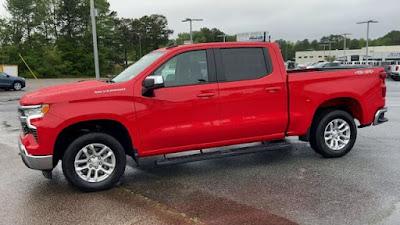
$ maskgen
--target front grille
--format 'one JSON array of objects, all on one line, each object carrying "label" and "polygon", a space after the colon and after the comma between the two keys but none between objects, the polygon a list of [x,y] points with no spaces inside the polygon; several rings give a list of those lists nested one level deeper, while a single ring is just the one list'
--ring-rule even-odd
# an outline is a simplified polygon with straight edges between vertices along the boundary
[{"label": "front grille", "polygon": [[37,130],[33,129],[30,129],[32,134],[33,134],[37,142],[39,142],[38,139]]},{"label": "front grille", "polygon": [[20,108],[18,108],[18,111],[19,117],[24,117],[25,116],[24,111]]},{"label": "front grille", "polygon": [[24,111],[19,108],[18,111],[20,122],[23,134],[24,134],[24,136],[30,133],[32,133],[34,136],[37,142],[40,142],[38,141],[38,137],[37,130],[36,129],[32,129],[27,126],[26,117],[24,113]]},{"label": "front grille", "polygon": [[24,135],[28,135],[26,134],[30,133],[30,130],[27,125],[25,119],[21,119],[21,124],[22,130]]}]

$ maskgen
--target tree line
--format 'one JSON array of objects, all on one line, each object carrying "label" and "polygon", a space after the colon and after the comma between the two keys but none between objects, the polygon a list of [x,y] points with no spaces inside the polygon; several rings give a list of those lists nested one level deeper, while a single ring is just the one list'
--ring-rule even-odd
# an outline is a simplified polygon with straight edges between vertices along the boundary
[{"label": "tree line", "polygon": [[[0,20],[0,64],[15,64],[19,65],[21,75],[28,76],[28,72],[19,56],[20,53],[40,77],[83,76],[93,76],[94,69],[91,20],[90,15],[90,0],[6,0],[5,6],[9,16]],[[102,75],[118,73],[123,69],[125,62],[138,60],[142,55],[166,45],[170,42],[169,37],[173,32],[168,26],[167,19],[162,15],[149,15],[137,19],[123,18],[118,18],[116,12],[110,10],[110,4],[105,0],[96,0],[97,18],[97,26],[100,68]]]},{"label": "tree line", "polygon": [[[307,38],[301,41],[293,42],[280,39],[276,41],[279,45],[284,59],[287,60],[295,60],[295,51],[311,51],[324,50],[324,44],[327,51],[330,47],[325,44],[331,42],[331,50],[343,50],[344,46],[344,37],[340,35],[331,35],[329,36],[324,36],[319,40],[315,40],[309,41]],[[379,46],[400,45],[400,31],[392,31],[384,36],[373,40],[370,40],[369,45],[372,46]],[[360,49],[366,46],[366,40],[361,38],[362,39],[354,39],[346,38],[346,49]]]},{"label": "tree line", "polygon": [[[9,15],[7,18],[0,18],[0,64],[18,64],[22,76],[31,76],[19,56],[20,53],[39,77],[64,77],[93,76],[94,68],[91,19],[90,14],[90,0],[6,0],[5,7]],[[169,29],[166,17],[162,15],[147,15],[140,18],[119,18],[116,12],[110,10],[110,5],[107,0],[96,0],[98,45],[101,76],[117,74],[132,62],[136,61],[149,52],[172,43],[182,44],[189,39],[189,33],[180,33],[175,40],[169,39],[174,30]],[[215,29],[204,28],[194,32],[194,43],[222,41],[218,35],[225,35],[222,31]],[[233,40],[231,36],[227,40]]]},{"label": "tree line", "polygon": [[[6,0],[5,5],[8,14],[7,18],[0,18],[0,64],[15,64],[19,66],[21,76],[30,77],[29,72],[19,57],[20,53],[39,77],[65,77],[94,76],[94,69],[92,35],[90,12],[90,0]],[[97,27],[100,70],[102,76],[117,74],[131,63],[136,61],[149,52],[172,43],[182,44],[189,39],[189,33],[179,33],[176,39],[170,39],[173,32],[168,26],[168,22],[165,16],[156,14],[144,16],[140,18],[120,18],[115,11],[110,10],[110,5],[107,0],[96,0],[97,16]],[[285,59],[294,59],[295,51],[314,50],[324,49],[319,44],[333,39],[332,49],[343,49],[343,38],[336,35],[323,37],[320,41],[315,40],[311,41],[307,40],[293,42],[282,40],[277,40]],[[224,32],[216,28],[202,28],[198,31],[193,31],[193,43],[219,42],[223,41]],[[383,37],[372,41],[371,45],[400,45],[400,31],[393,31]],[[365,39],[347,39],[348,46],[351,50],[365,46]],[[236,41],[236,36],[226,36],[226,41]]]}]

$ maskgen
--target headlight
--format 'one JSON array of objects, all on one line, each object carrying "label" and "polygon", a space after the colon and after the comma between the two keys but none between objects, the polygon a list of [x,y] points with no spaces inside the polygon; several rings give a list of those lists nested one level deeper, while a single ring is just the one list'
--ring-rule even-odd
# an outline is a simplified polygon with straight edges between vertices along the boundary
[{"label": "headlight", "polygon": [[28,117],[39,116],[43,116],[47,113],[49,109],[49,105],[45,104],[44,105],[26,106],[21,106],[21,110],[23,111],[24,116]]},{"label": "headlight", "polygon": [[31,120],[36,119],[42,118],[48,111],[49,109],[49,105],[47,104],[42,104],[44,105],[25,106],[21,106],[19,107],[21,119],[26,120],[27,127],[31,128],[32,129],[36,129],[36,127],[31,124]]}]

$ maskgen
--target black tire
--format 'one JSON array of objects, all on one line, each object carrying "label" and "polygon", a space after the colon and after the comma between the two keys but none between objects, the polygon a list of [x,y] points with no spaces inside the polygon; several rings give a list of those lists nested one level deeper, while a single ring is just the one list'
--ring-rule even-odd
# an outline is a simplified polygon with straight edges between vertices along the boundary
[{"label": "black tire", "polygon": [[15,83],[14,81],[13,88],[15,91],[20,91],[22,88],[22,83],[18,81],[16,81]]},{"label": "black tire", "polygon": [[316,143],[315,138],[312,138],[310,137],[309,143],[311,147],[315,152],[320,154],[319,149],[317,147]]},{"label": "black tire", "polygon": [[[106,190],[111,188],[119,181],[125,170],[126,164],[126,154],[121,144],[113,137],[107,134],[101,133],[90,133],[82,136],[73,141],[69,146],[63,156],[62,161],[62,168],[65,176],[69,183],[70,183],[79,189],[88,192]],[[75,158],[82,148],[94,143],[102,144],[108,147],[114,154],[116,163],[114,169],[110,175],[106,179],[99,182],[89,182],[80,177],[75,170]]]},{"label": "black tire", "polygon": [[[341,157],[347,154],[353,147],[355,143],[357,135],[357,128],[353,117],[348,112],[341,110],[334,110],[327,110],[320,112],[320,113],[315,120],[312,127],[310,137],[310,144],[313,149],[324,157],[329,158],[334,158]],[[340,149],[335,150],[328,146],[328,145],[325,141],[325,130],[330,122],[337,119],[342,120],[346,122],[349,126],[350,133],[350,137],[347,144],[346,144]]]}]

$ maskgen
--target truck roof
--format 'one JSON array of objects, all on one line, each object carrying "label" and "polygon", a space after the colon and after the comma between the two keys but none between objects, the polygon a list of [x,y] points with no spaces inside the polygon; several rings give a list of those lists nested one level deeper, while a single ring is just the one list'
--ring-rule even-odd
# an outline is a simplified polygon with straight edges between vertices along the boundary
[{"label": "truck roof", "polygon": [[167,51],[181,49],[202,48],[200,47],[209,48],[219,48],[240,47],[262,47],[270,45],[277,45],[277,43],[265,42],[215,42],[213,43],[207,43],[193,44],[179,45],[167,47],[156,50],[154,51]]}]

